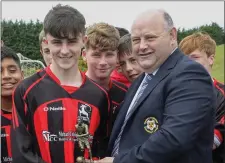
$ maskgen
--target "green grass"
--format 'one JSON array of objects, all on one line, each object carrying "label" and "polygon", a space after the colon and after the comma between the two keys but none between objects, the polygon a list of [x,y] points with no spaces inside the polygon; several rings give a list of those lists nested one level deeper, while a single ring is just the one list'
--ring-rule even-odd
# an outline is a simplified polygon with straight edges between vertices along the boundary
[{"label": "green grass", "polygon": [[224,83],[224,54],[225,56],[224,51],[224,45],[220,45],[218,46],[217,46],[216,50],[216,54],[214,63],[213,67],[212,76],[218,80],[219,81],[223,83]]}]

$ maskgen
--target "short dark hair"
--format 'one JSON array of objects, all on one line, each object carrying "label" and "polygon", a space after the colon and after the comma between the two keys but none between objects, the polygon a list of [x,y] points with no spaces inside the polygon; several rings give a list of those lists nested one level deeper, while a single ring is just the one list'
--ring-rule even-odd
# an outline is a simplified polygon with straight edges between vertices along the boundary
[{"label": "short dark hair", "polygon": [[85,26],[86,22],[84,16],[76,9],[72,7],[67,5],[63,6],[60,4],[58,4],[58,5],[54,7],[49,11],[44,20],[43,26],[44,32],[45,34],[49,34],[56,38],[60,38],[58,39],[64,38],[68,38],[71,33],[73,36],[77,36],[81,33],[84,34],[85,30]]},{"label": "short dark hair", "polygon": [[129,31],[127,29],[119,27],[117,27],[115,28],[119,31],[120,37],[122,37],[127,34],[129,34]]},{"label": "short dark hair", "polygon": [[6,46],[2,46],[4,47],[1,47],[1,62],[6,58],[10,58],[14,60],[19,67],[20,69],[21,67],[20,60],[17,54],[15,53],[17,52],[15,52],[10,48]]},{"label": "short dark hair", "polygon": [[121,38],[120,39],[118,49],[118,56],[125,55],[123,54],[128,54],[128,55],[132,53],[132,45],[131,38],[131,34],[127,34],[125,35]]}]

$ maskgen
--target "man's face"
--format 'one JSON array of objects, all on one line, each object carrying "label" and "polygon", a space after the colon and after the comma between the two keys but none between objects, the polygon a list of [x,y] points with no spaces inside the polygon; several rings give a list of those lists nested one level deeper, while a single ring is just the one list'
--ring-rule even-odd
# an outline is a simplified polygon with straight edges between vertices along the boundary
[{"label": "man's face", "polygon": [[12,96],[12,93],[15,88],[19,82],[23,79],[23,75],[21,70],[15,61],[11,58],[4,58],[1,62],[1,96],[3,97]]},{"label": "man's face", "polygon": [[137,62],[133,54],[127,54],[125,53],[119,56],[119,58],[120,67],[121,67],[123,73],[130,82],[133,82],[143,71],[139,64]]},{"label": "man's face", "polygon": [[40,51],[47,66],[51,64],[52,60],[52,56],[48,47],[48,44],[44,42],[42,42],[41,45],[41,50]]},{"label": "man's face", "polygon": [[83,35],[81,34],[75,37],[72,36],[68,38],[63,39],[55,38],[49,34],[48,35],[47,33],[46,38],[48,42],[48,47],[50,50],[52,57],[52,65],[54,65],[58,67],[60,69],[67,70],[73,68],[75,67],[73,66],[78,66],[78,62],[80,54],[81,54],[81,50],[83,46]]},{"label": "man's face", "polygon": [[161,16],[157,16],[149,17],[143,16],[143,17],[136,20],[133,25],[131,30],[131,34],[133,51],[138,62],[145,72],[151,71],[155,69],[161,65],[168,57],[172,51],[173,50],[172,46],[172,42],[175,40],[176,34],[176,29],[174,28],[171,30],[165,30],[165,26],[163,17]]},{"label": "man's face", "polygon": [[211,70],[214,60],[214,54],[212,54],[212,55],[208,57],[206,53],[204,51],[200,51],[199,49],[194,50],[196,51],[191,52],[188,56],[192,59],[204,66],[207,71],[210,72],[211,72]]},{"label": "man's face", "polygon": [[115,68],[117,63],[117,50],[111,50],[101,51],[97,49],[95,49],[89,48],[84,51],[84,57],[86,58],[88,70],[96,79],[105,79],[109,78],[112,72]]}]

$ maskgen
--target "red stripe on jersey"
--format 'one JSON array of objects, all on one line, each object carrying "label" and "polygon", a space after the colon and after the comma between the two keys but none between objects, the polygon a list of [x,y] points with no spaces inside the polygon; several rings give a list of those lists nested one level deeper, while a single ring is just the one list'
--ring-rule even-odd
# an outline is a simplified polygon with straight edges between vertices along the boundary
[{"label": "red stripe on jersey", "polygon": [[113,83],[113,84],[122,90],[126,92],[128,91],[124,88],[120,86],[114,82]]},{"label": "red stripe on jersey", "polygon": [[[65,133],[70,132],[76,132],[75,125],[77,122],[77,117],[78,109],[77,111],[78,105],[78,103],[69,99],[63,101],[63,105],[67,110],[66,109],[63,113],[63,125],[64,131]],[[64,151],[65,163],[74,162],[74,142],[72,141],[65,141],[64,144]]]},{"label": "red stripe on jersey", "polygon": [[6,137],[7,149],[8,153],[8,157],[12,157],[11,147],[10,134],[10,126],[5,126],[5,133],[9,135],[9,136]]},{"label": "red stripe on jersey", "polygon": [[112,103],[117,105],[118,107],[120,104],[114,101],[112,101]]},{"label": "red stripe on jersey", "polygon": [[1,116],[5,117],[6,119],[11,120],[12,118],[12,114],[5,114],[2,112],[1,111]]},{"label": "red stripe on jersey", "polygon": [[91,80],[90,81],[100,88],[106,95],[107,96],[108,106],[108,111],[110,111],[110,101],[109,96],[105,89],[104,89],[96,83]]},{"label": "red stripe on jersey", "polygon": [[224,91],[218,84],[218,83],[222,85],[225,85],[219,82],[214,78],[213,79],[214,82],[213,83],[215,87],[219,90],[220,90],[220,91],[225,97],[225,92]]},{"label": "red stripe on jersey", "polygon": [[46,72],[42,77],[35,81],[32,85],[28,87],[23,97],[24,101],[26,97],[30,90],[38,83],[46,76]]},{"label": "red stripe on jersey", "polygon": [[[13,125],[14,129],[17,127],[19,127],[18,117],[15,105],[14,99],[11,101],[13,102],[12,107],[12,113]],[[15,88],[12,94],[12,97],[14,97],[15,92]]]},{"label": "red stripe on jersey", "polygon": [[[91,80],[90,81],[100,88],[106,95],[108,104],[108,113],[110,113],[110,109],[111,105],[110,107],[110,101],[109,96],[105,89],[104,89],[96,83]],[[108,122],[107,129],[107,134],[108,136],[110,131],[109,130],[110,126],[109,128],[109,124]]]},{"label": "red stripe on jersey", "polygon": [[53,162],[51,160],[49,147],[49,143],[48,141],[44,141],[43,131],[48,131],[47,111],[43,111],[40,109],[43,109],[46,105],[42,105],[35,111],[34,116],[34,126],[37,139],[40,150],[41,155],[43,160],[49,163]]},{"label": "red stripe on jersey", "polygon": [[[98,109],[94,106],[90,105],[92,108],[92,112],[90,121],[89,130],[89,135],[90,133],[93,137],[94,135],[94,134],[100,123],[100,114]],[[84,152],[84,156],[87,160],[89,156],[89,152],[86,148]]]}]

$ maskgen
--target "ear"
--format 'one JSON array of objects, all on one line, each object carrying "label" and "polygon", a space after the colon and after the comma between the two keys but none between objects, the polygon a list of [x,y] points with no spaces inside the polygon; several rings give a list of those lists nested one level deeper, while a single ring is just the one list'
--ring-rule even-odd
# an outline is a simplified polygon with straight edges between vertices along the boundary
[{"label": "ear", "polygon": [[86,44],[88,40],[88,38],[86,34],[84,37],[83,35],[83,40],[84,44]]},{"label": "ear", "polygon": [[213,54],[209,56],[208,59],[209,64],[212,68],[214,62],[215,56],[215,54]]},{"label": "ear", "polygon": [[24,78],[24,72],[25,71],[21,70],[21,80],[25,79]]},{"label": "ear", "polygon": [[175,44],[177,41],[177,29],[174,27],[173,27],[170,32],[171,44]]},{"label": "ear", "polygon": [[86,63],[87,58],[86,60],[86,49],[83,49],[82,54],[82,58]]}]

